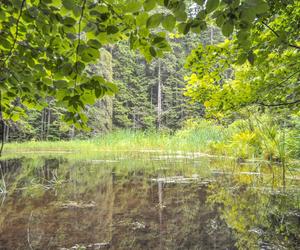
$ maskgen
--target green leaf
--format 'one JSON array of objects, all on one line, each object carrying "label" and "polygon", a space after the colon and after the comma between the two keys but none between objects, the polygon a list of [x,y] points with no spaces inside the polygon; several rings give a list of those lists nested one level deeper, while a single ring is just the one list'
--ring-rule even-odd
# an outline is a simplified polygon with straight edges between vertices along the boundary
[{"label": "green leaf", "polygon": [[216,23],[218,27],[220,27],[224,24],[225,20],[225,18],[223,14],[220,14],[216,19]]},{"label": "green leaf", "polygon": [[209,13],[215,10],[219,5],[219,0],[207,0],[206,5],[206,11]]},{"label": "green leaf", "polygon": [[205,0],[194,0],[194,3],[195,1],[198,5],[202,6],[204,4]]},{"label": "green leaf", "polygon": [[87,44],[88,46],[93,48],[98,49],[102,47],[101,43],[97,40],[95,39],[92,39],[88,40]]},{"label": "green leaf", "polygon": [[0,37],[0,47],[2,47],[6,49],[10,49],[11,45],[9,41],[6,39],[2,37]]},{"label": "green leaf", "polygon": [[229,20],[225,22],[222,27],[222,34],[227,37],[231,35],[233,31],[234,27],[233,23]]},{"label": "green leaf", "polygon": [[199,20],[204,20],[206,16],[206,14],[205,10],[203,10],[199,11],[199,13],[197,14],[197,18],[201,19]]},{"label": "green leaf", "polygon": [[247,53],[241,53],[238,57],[236,63],[240,65],[244,64],[246,61],[248,56]]},{"label": "green leaf", "polygon": [[240,19],[244,21],[251,22],[255,19],[256,15],[256,13],[250,8],[243,8],[240,13]]},{"label": "green leaf", "polygon": [[127,2],[125,6],[124,7],[125,12],[130,12],[132,13],[137,12],[141,9],[142,5],[141,1],[135,0],[128,0],[130,1],[125,1]]},{"label": "green leaf", "polygon": [[0,18],[1,22],[3,19],[4,21],[6,16],[5,11],[1,10],[0,10]]},{"label": "green leaf", "polygon": [[150,53],[152,57],[156,57],[157,53],[154,47],[152,45],[149,49]]},{"label": "green leaf", "polygon": [[74,66],[75,70],[77,70],[79,74],[81,74],[85,68],[85,64],[79,61],[77,62],[76,62]]},{"label": "green leaf", "polygon": [[162,25],[166,30],[171,31],[174,29],[176,22],[176,20],[174,16],[170,14],[168,15],[163,18]]},{"label": "green leaf", "polygon": [[89,48],[82,50],[81,57],[82,61],[87,62],[91,62],[96,60],[99,59],[100,55],[100,53],[98,49]]},{"label": "green leaf", "polygon": [[70,17],[65,17],[63,21],[63,24],[68,27],[73,27],[75,25],[76,21],[74,18]]},{"label": "green leaf", "polygon": [[139,14],[136,19],[136,22],[138,26],[142,26],[146,25],[147,21],[149,16],[147,12],[143,12]]},{"label": "green leaf", "polygon": [[176,18],[176,20],[181,21],[185,21],[187,18],[186,7],[184,3],[183,2],[179,5],[178,6],[174,12],[173,12]]},{"label": "green leaf", "polygon": [[65,8],[69,10],[73,10],[75,6],[75,1],[73,0],[62,0],[62,3]]},{"label": "green leaf", "polygon": [[179,32],[185,35],[186,34],[189,32],[191,25],[190,23],[180,23],[179,25],[178,23],[177,29],[178,27],[178,32]]},{"label": "green leaf", "polygon": [[158,27],[161,22],[163,18],[163,15],[158,13],[156,14],[155,14],[149,17],[147,21],[147,27],[150,28],[154,28]]},{"label": "green leaf", "polygon": [[164,39],[166,38],[158,36],[154,38],[152,44],[157,44],[162,42],[166,40]]},{"label": "green leaf", "polygon": [[256,9],[256,13],[258,14],[261,14],[266,13],[269,9],[269,7],[267,3],[266,2],[262,2],[259,4],[258,5]]},{"label": "green leaf", "polygon": [[63,89],[68,87],[68,82],[64,80],[55,80],[57,81],[53,81],[53,85],[57,88]]},{"label": "green leaf", "polygon": [[118,33],[119,30],[118,27],[111,25],[109,26],[107,26],[107,34],[114,34]]},{"label": "green leaf", "polygon": [[147,11],[149,11],[155,8],[156,4],[156,1],[154,0],[147,0],[145,1],[143,7],[144,5],[144,10]]}]

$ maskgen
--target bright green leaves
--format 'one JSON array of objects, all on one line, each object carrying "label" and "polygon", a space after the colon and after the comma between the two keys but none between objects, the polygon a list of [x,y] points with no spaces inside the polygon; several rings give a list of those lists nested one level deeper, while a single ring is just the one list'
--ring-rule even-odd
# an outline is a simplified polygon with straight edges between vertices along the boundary
[{"label": "bright green leaves", "polygon": [[216,9],[219,5],[219,0],[207,0],[206,5],[206,10],[209,14],[210,13]]},{"label": "bright green leaves", "polygon": [[171,31],[174,29],[176,23],[176,19],[173,15],[169,14],[165,16],[164,17],[162,23],[162,25],[166,30]]},{"label": "bright green leaves", "polygon": [[144,10],[147,11],[149,11],[155,8],[156,4],[156,0],[145,0],[144,4],[143,7],[144,5]]},{"label": "bright green leaves", "polygon": [[149,17],[148,13],[144,12],[140,13],[139,14],[136,18],[136,24],[141,27],[146,25],[147,23],[148,17]]},{"label": "bright green leaves", "polygon": [[147,27],[150,28],[155,28],[162,24],[163,28],[164,28],[169,31],[172,31],[174,28],[176,24],[176,18],[171,14],[164,15],[160,13],[156,13],[149,17],[147,21]]},{"label": "bright green leaves", "polygon": [[147,27],[150,28],[154,28],[158,27],[163,19],[163,15],[159,13],[155,13],[157,14],[154,14],[148,18],[147,23]]},{"label": "bright green leaves", "polygon": [[137,12],[141,9],[142,5],[143,5],[141,1],[137,0],[128,0],[130,1],[126,1],[126,3],[124,7],[124,11],[127,12],[133,13]]}]

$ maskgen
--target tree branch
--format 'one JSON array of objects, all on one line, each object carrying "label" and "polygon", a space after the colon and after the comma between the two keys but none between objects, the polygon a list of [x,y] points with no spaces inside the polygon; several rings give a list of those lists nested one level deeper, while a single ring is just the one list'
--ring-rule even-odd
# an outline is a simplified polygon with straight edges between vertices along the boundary
[{"label": "tree branch", "polygon": [[20,9],[19,15],[17,19],[16,25],[16,29],[13,43],[12,47],[11,47],[9,52],[7,56],[4,60],[4,66],[8,60],[11,56],[15,47],[17,41],[19,30],[19,25],[23,10],[26,0],[22,0],[21,6]]},{"label": "tree branch", "polygon": [[81,41],[81,24],[84,14],[85,7],[86,3],[86,0],[83,0],[82,6],[81,9],[81,13],[78,25],[78,43],[76,49],[76,54],[75,65],[76,71],[75,86],[76,88],[78,76],[78,58],[79,48]]},{"label": "tree branch", "polygon": [[292,102],[279,103],[271,104],[267,104],[263,102],[256,102],[256,104],[263,106],[270,107],[285,106],[294,105],[298,103],[300,103],[300,99],[298,100],[296,100]]},{"label": "tree branch", "polygon": [[[277,31],[276,31],[272,28],[266,23],[263,21],[262,20],[262,24],[270,30],[276,37],[280,38],[280,36]],[[291,44],[287,42],[284,43],[286,44],[290,47],[292,47],[296,49],[300,50],[300,46],[294,45],[296,44]]]}]

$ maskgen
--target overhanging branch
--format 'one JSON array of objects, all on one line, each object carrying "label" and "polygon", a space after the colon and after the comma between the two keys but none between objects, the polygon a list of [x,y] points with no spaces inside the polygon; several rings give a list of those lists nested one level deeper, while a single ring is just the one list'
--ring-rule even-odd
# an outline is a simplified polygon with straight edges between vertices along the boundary
[{"label": "overhanging branch", "polygon": [[283,106],[287,106],[294,105],[300,103],[300,100],[296,100],[291,102],[275,103],[271,104],[267,104],[263,102],[256,102],[256,104],[267,107],[272,107]]},{"label": "overhanging branch", "polygon": [[[262,24],[270,30],[276,37],[280,38],[280,36],[277,31],[276,31],[272,28],[266,23],[263,21],[262,20]],[[296,49],[300,50],[300,46],[293,44],[291,44],[287,42],[284,43],[286,44],[290,47],[292,47]]]}]

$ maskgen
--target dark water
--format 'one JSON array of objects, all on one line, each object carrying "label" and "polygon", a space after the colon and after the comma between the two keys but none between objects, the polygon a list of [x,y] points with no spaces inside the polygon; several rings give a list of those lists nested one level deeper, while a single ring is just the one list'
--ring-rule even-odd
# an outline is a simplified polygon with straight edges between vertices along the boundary
[{"label": "dark water", "polygon": [[183,156],[178,157],[151,155],[126,155],[120,156],[101,155],[98,160],[48,157],[14,159],[1,162],[0,203],[0,249],[300,249],[300,189],[299,172],[295,171],[287,177],[285,189],[281,185],[280,169],[254,165],[237,166],[233,163],[202,158],[195,158]]}]

